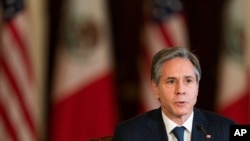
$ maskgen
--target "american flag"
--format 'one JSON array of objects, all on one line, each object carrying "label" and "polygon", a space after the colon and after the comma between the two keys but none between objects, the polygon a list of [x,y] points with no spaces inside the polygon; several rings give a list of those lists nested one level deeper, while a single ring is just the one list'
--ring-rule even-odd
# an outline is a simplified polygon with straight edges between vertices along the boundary
[{"label": "american flag", "polygon": [[150,75],[150,63],[153,56],[156,52],[164,48],[179,46],[180,47],[189,47],[187,31],[185,18],[182,4],[180,0],[154,0],[151,8],[152,12],[152,17],[151,17],[145,21],[144,39],[143,44],[144,42],[144,47],[142,51],[142,66],[140,66],[142,89],[142,99],[141,97],[142,105],[142,111],[146,111],[154,108],[159,107],[159,101],[153,96],[151,88]]},{"label": "american flag", "polygon": [[33,69],[31,56],[30,49],[30,28],[24,5],[25,4],[23,0],[2,0],[1,4],[3,11],[1,23],[0,50],[0,141],[37,141],[37,116],[38,108],[36,95],[35,90],[35,78]]}]

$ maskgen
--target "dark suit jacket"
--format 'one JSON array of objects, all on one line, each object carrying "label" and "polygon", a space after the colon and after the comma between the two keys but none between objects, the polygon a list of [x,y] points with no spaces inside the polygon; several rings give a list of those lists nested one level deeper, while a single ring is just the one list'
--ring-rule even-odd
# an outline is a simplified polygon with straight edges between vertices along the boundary
[{"label": "dark suit jacket", "polygon": [[[161,112],[161,108],[160,108],[145,113],[123,122],[116,127],[113,139],[113,141],[168,141],[168,139]],[[214,113],[196,108],[194,108],[194,115],[192,131],[191,140],[194,141],[206,141],[205,133],[200,130],[197,126],[198,125],[202,126],[207,134],[211,135],[210,141],[229,141],[230,125],[235,123],[229,119]]]}]

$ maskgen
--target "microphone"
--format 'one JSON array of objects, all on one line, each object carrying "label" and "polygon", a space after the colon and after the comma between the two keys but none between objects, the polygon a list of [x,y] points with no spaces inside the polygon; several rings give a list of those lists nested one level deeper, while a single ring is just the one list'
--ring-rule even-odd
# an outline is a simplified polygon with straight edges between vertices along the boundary
[{"label": "microphone", "polygon": [[211,135],[207,133],[205,129],[204,129],[202,125],[198,124],[196,126],[200,131],[204,133],[206,140],[206,141],[210,141],[209,140],[211,137]]}]

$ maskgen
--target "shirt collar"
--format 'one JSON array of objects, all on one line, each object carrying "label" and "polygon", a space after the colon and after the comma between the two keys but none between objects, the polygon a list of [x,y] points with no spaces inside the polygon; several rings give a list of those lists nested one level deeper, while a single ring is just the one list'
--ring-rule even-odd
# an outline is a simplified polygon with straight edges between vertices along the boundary
[{"label": "shirt collar", "polygon": [[165,126],[168,134],[170,134],[171,131],[177,126],[183,126],[185,127],[187,131],[191,133],[192,129],[193,117],[193,110],[191,114],[189,117],[182,125],[178,125],[170,119],[162,112],[162,115]]}]

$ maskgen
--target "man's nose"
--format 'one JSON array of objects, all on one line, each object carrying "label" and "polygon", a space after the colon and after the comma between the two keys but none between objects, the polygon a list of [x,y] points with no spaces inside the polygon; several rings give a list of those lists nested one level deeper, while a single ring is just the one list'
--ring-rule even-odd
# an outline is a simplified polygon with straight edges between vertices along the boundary
[{"label": "man's nose", "polygon": [[176,90],[176,94],[185,94],[185,86],[183,82],[178,82],[177,85]]}]

